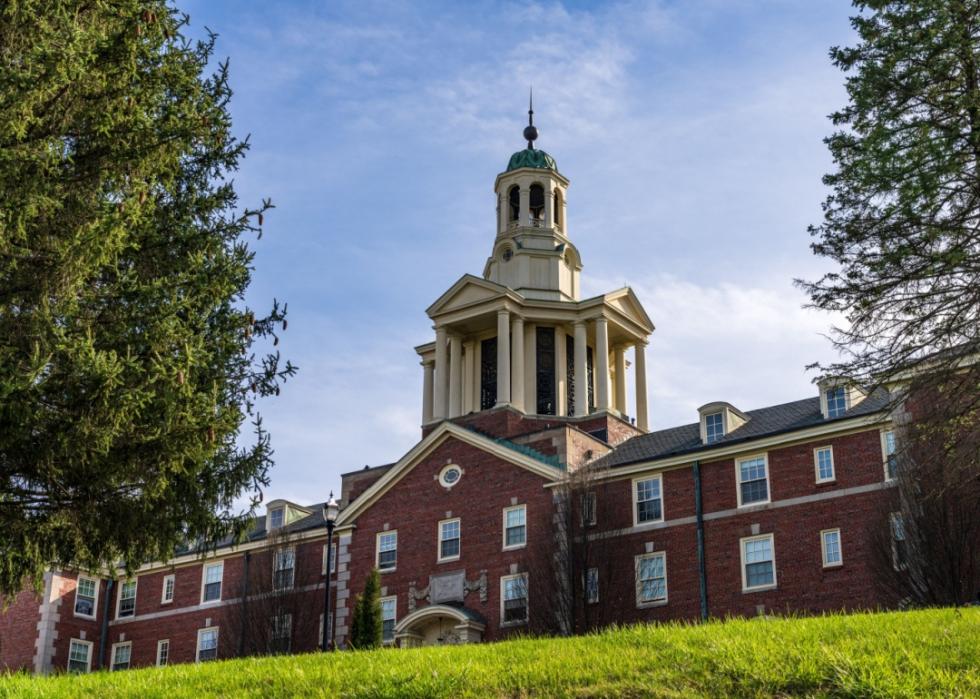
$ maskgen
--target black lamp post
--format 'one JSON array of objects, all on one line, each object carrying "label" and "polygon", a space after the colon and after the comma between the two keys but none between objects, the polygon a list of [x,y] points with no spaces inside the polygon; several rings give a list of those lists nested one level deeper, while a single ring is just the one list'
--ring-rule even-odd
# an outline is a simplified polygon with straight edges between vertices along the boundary
[{"label": "black lamp post", "polygon": [[332,563],[332,540],[335,524],[339,511],[339,507],[331,493],[328,501],[323,507],[323,514],[327,531],[327,549],[324,602],[324,611],[321,646],[321,650],[325,652],[330,650],[329,634],[330,626],[330,587]]}]

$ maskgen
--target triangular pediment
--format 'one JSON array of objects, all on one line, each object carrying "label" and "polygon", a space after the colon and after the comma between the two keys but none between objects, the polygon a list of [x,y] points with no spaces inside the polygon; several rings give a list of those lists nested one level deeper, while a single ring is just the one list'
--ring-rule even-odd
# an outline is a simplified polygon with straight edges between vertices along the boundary
[{"label": "triangular pediment", "polygon": [[509,296],[518,299],[519,297],[514,291],[504,286],[472,275],[467,274],[462,277],[433,303],[426,311],[427,315],[431,318],[461,308],[470,306],[505,296]]},{"label": "triangular pediment", "polygon": [[655,327],[651,319],[643,307],[634,291],[629,287],[625,287],[616,291],[606,294],[602,298],[607,305],[615,309],[652,333]]},{"label": "triangular pediment", "polygon": [[561,476],[562,471],[558,468],[516,449],[509,448],[494,440],[448,421],[440,424],[427,436],[419,442],[382,476],[351,504],[341,512],[337,521],[338,526],[352,524],[358,515],[372,505],[439,446],[449,439],[455,439],[492,454],[502,460],[532,472],[542,477],[545,482],[552,482]]}]

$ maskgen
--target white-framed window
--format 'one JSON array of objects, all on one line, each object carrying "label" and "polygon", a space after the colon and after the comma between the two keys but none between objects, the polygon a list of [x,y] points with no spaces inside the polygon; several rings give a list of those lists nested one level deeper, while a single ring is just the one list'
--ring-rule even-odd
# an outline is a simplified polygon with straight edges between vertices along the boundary
[{"label": "white-framed window", "polygon": [[841,566],[843,562],[842,555],[841,534],[839,528],[824,530],[820,532],[823,567],[827,568]]},{"label": "white-framed window", "polygon": [[743,592],[776,588],[776,576],[774,550],[774,538],[772,534],[744,538],[740,540]]},{"label": "white-framed window", "polygon": [[85,673],[90,672],[91,668],[92,651],[93,643],[94,642],[71,638],[70,643],[67,667],[68,672],[79,673]]},{"label": "white-framed window", "polygon": [[213,603],[221,600],[221,594],[223,574],[223,562],[220,561],[215,563],[205,564],[202,571],[202,584],[201,603]]},{"label": "white-framed window", "polygon": [[273,575],[273,589],[278,591],[292,589],[294,583],[295,571],[295,548],[280,548],[275,551],[273,558],[274,562]]},{"label": "white-framed window", "polygon": [[[336,573],[337,569],[337,557],[338,551],[336,542],[335,543],[330,544],[330,574]],[[326,575],[327,571],[327,564],[328,552],[327,545],[323,544],[323,557],[321,569],[321,575]]]},{"label": "white-framed window", "polygon": [[595,604],[599,602],[599,581],[598,568],[593,567],[587,569],[585,577],[585,596],[587,604]]},{"label": "white-framed window", "polygon": [[111,650],[111,660],[110,671],[116,671],[129,669],[131,660],[132,642],[113,643]]},{"label": "white-framed window", "polygon": [[397,530],[393,531],[386,531],[377,533],[376,564],[379,571],[396,570],[397,562]]},{"label": "white-framed window", "polygon": [[282,527],[285,522],[285,507],[277,507],[269,511],[269,529],[277,529]]},{"label": "white-framed window", "polygon": [[816,482],[821,483],[833,482],[836,478],[833,454],[833,450],[831,446],[826,446],[814,449],[814,462]]},{"label": "white-framed window", "polygon": [[165,639],[157,641],[156,664],[158,666],[166,666],[169,662],[169,639]]},{"label": "white-framed window", "polygon": [[442,469],[438,477],[439,482],[444,488],[449,489],[459,482],[463,472],[461,468],[455,464],[449,464]]},{"label": "white-framed window", "polygon": [[770,495],[767,456],[764,454],[736,460],[736,471],[738,483],[737,493],[739,507],[770,502]]},{"label": "white-framed window", "polygon": [[892,549],[893,566],[895,570],[904,570],[907,565],[907,546],[905,528],[903,516],[900,512],[891,513],[889,518],[891,531]]},{"label": "white-framed window", "polygon": [[511,575],[501,577],[501,626],[521,624],[526,622],[528,618],[528,594],[527,573]]},{"label": "white-framed window", "polygon": [[438,534],[439,538],[438,547],[438,562],[459,560],[460,556],[461,530],[460,518],[441,520],[438,525]]},{"label": "white-framed window", "polygon": [[720,410],[719,412],[709,414],[705,416],[705,440],[706,444],[711,444],[721,439],[725,435],[723,414]]},{"label": "white-framed window", "polygon": [[527,542],[527,532],[526,505],[518,505],[503,509],[503,549],[514,549],[524,547]]},{"label": "white-framed window", "polygon": [[843,415],[847,410],[846,388],[843,386],[838,386],[829,388],[825,391],[827,406],[827,412],[828,418],[834,418]]},{"label": "white-framed window", "polygon": [[163,577],[162,585],[161,604],[168,604],[173,602],[175,591],[175,574],[169,574]]},{"label": "white-framed window", "polygon": [[662,475],[633,480],[634,516],[634,525],[650,522],[662,522],[663,518]]},{"label": "white-framed window", "polygon": [[886,430],[881,432],[881,438],[884,466],[884,476],[886,481],[894,480],[897,476],[897,446],[895,432],[892,430]]},{"label": "white-framed window", "polygon": [[[322,645],[323,637],[323,624],[324,616],[322,612],[319,616],[319,620],[316,641],[316,645],[319,649]],[[333,610],[331,613],[330,624],[328,628],[328,641],[332,642],[333,618]]]},{"label": "white-framed window", "polygon": [[397,597],[391,596],[381,598],[382,624],[382,639],[383,643],[393,643],[397,616]]},{"label": "white-framed window", "polygon": [[135,612],[137,585],[137,578],[132,578],[134,579],[122,581],[119,587],[119,592],[117,602],[116,618],[130,617],[134,616]]},{"label": "white-framed window", "polygon": [[217,659],[219,632],[219,627],[209,627],[198,630],[197,638],[196,659],[199,662]]},{"label": "white-framed window", "polygon": [[270,631],[268,649],[271,654],[280,654],[289,653],[291,649],[292,629],[292,614],[286,613],[285,614],[275,615],[270,618]]},{"label": "white-framed window", "polygon": [[78,576],[75,594],[74,615],[85,618],[94,619],[97,613],[97,603],[99,588],[99,583],[97,579],[89,576]]},{"label": "white-framed window", "polygon": [[581,510],[580,521],[581,525],[585,527],[595,526],[597,521],[597,494],[594,492],[587,492],[582,495],[580,501],[580,506]]},{"label": "white-framed window", "polygon": [[666,552],[656,552],[635,556],[636,593],[636,603],[638,607],[661,605],[667,602]]}]

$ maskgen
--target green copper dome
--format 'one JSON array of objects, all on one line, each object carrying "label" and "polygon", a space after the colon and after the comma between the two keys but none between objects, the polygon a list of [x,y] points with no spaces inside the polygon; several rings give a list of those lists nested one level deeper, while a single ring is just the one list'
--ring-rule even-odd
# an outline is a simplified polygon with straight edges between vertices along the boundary
[{"label": "green copper dome", "polygon": [[545,151],[529,148],[513,153],[507,167],[507,171],[511,171],[522,168],[528,168],[547,169],[557,171],[557,166],[555,160],[548,154]]}]

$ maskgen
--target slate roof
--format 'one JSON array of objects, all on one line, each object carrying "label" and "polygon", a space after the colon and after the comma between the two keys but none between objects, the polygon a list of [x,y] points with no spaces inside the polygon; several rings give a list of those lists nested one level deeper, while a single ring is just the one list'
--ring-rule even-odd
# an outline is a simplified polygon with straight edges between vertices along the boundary
[{"label": "slate roof", "polygon": [[635,463],[708,450],[727,445],[740,443],[878,412],[886,408],[889,401],[889,393],[883,389],[879,389],[838,418],[824,419],[820,409],[820,397],[814,397],[745,412],[749,419],[745,424],[709,445],[702,444],[700,437],[700,424],[695,423],[653,432],[632,438],[621,444],[613,451],[595,462],[595,466],[601,468],[613,468]]}]

